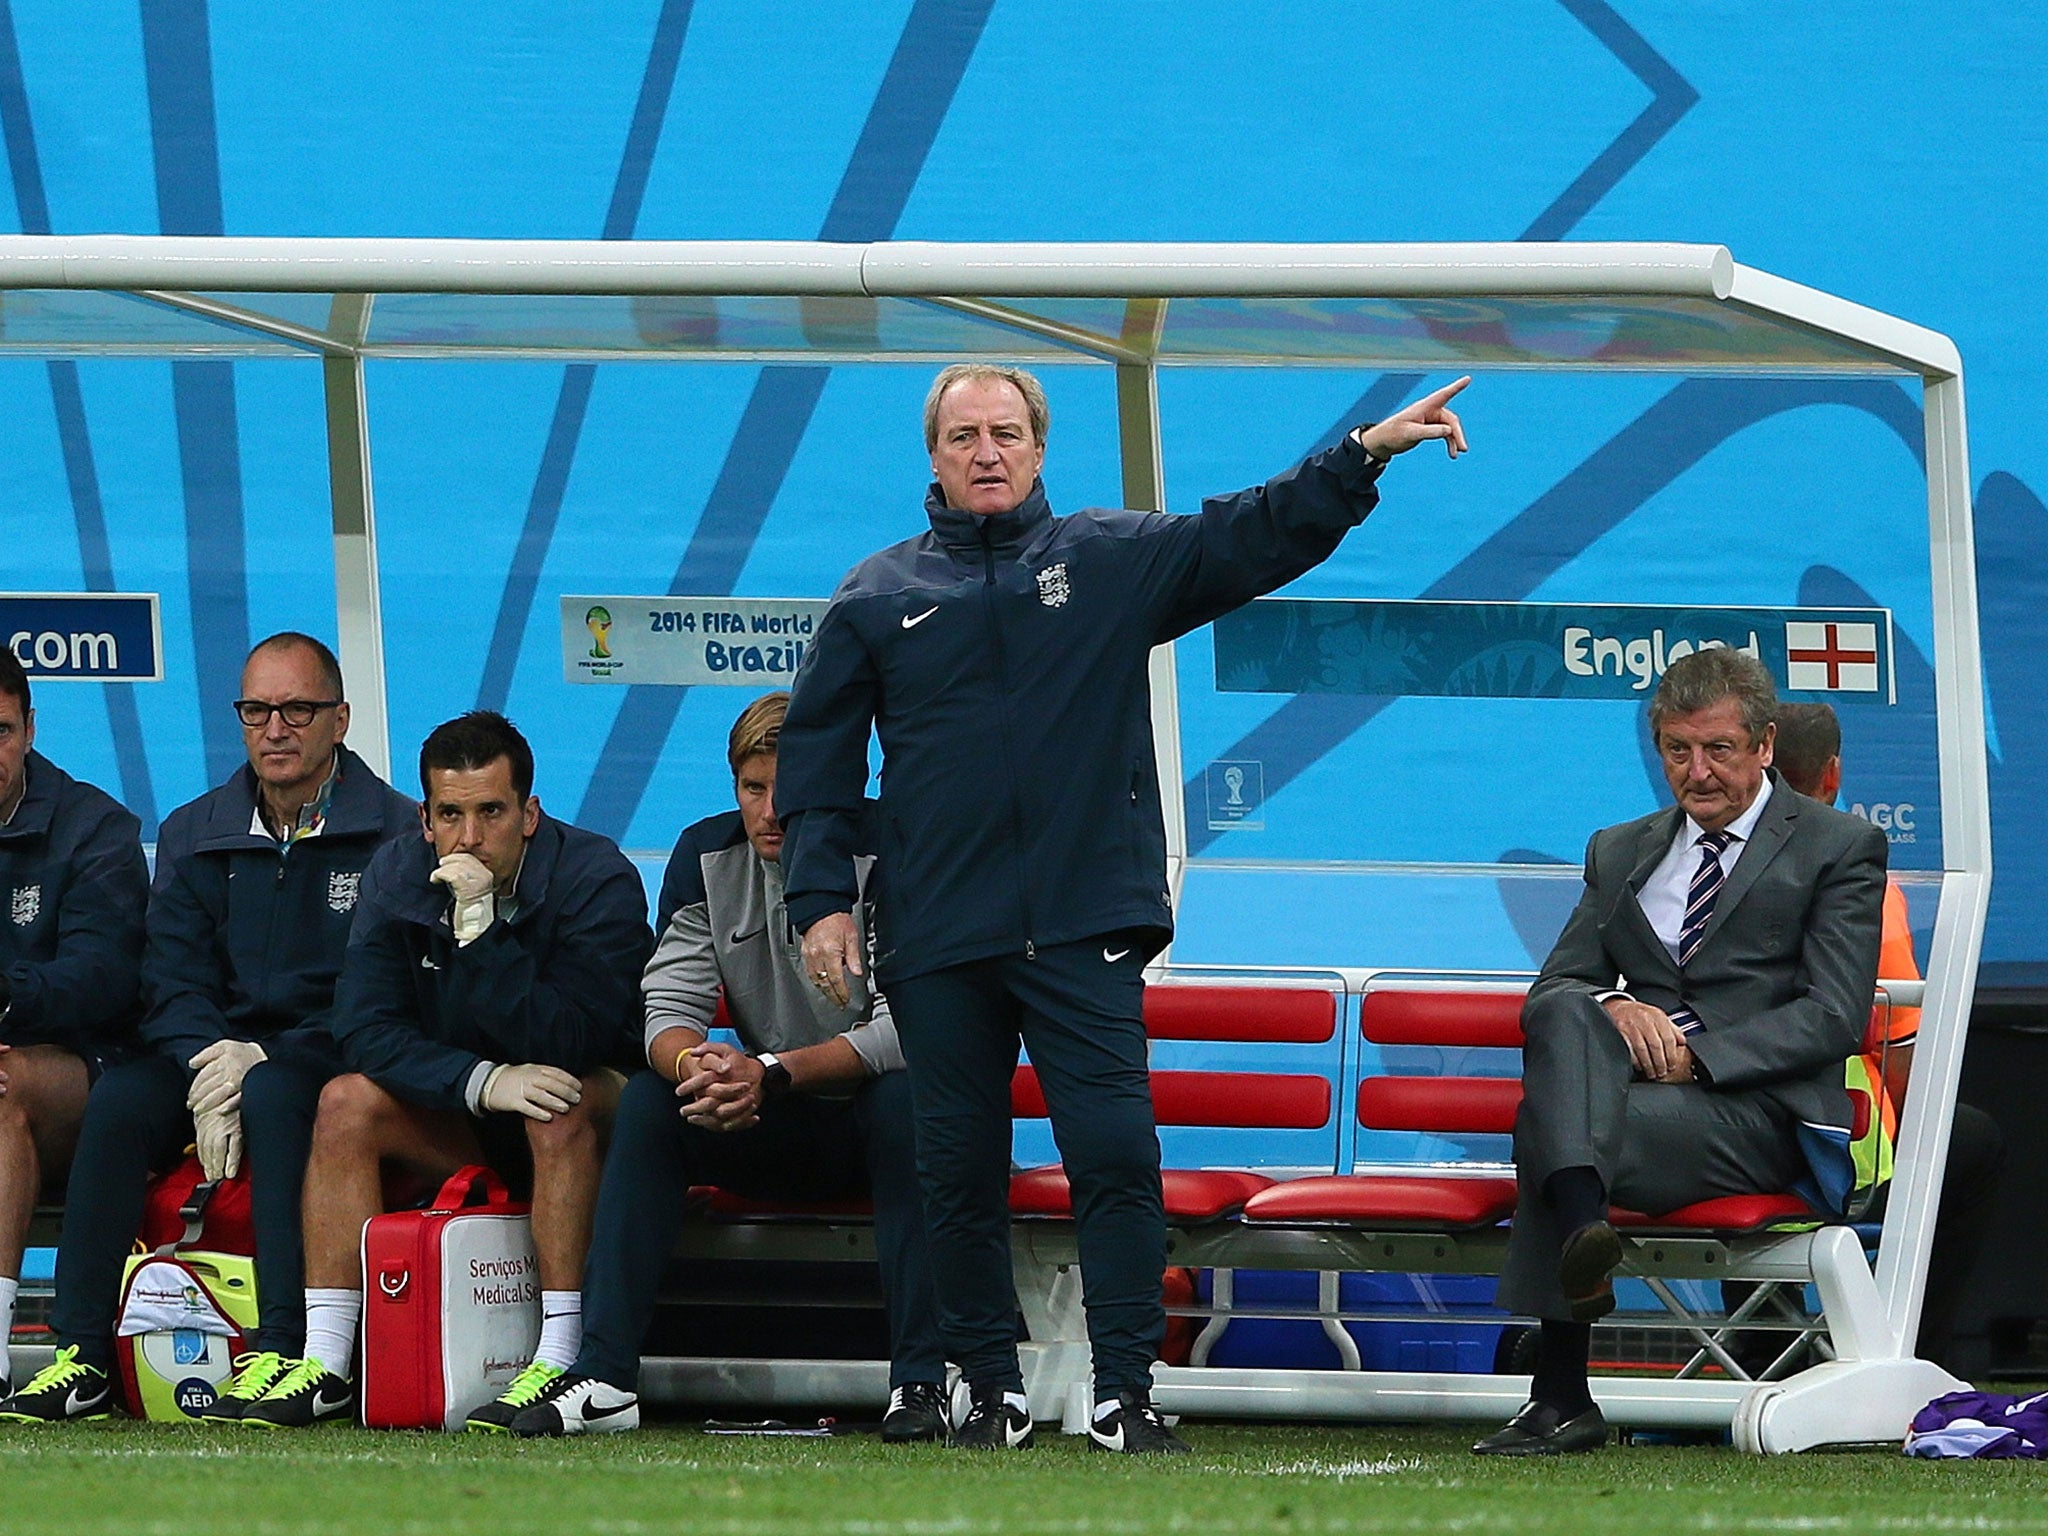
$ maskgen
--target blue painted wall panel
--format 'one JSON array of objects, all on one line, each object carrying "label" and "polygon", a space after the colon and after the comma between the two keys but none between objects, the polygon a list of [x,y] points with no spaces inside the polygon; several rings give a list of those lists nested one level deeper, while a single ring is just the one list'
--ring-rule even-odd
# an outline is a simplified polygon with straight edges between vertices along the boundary
[{"label": "blue painted wall panel", "polygon": [[[1907,4],[1778,13],[1640,0],[1471,0],[1401,45],[1358,46],[1354,8],[898,0],[881,7],[658,0],[570,11],[521,0],[482,17],[378,1],[289,17],[245,0],[10,0],[0,18],[19,58],[19,87],[0,68],[0,228],[261,233],[1144,239],[1673,239],[1726,241],[1741,260],[1946,329],[1964,349],[1979,500],[1999,859],[1985,979],[2048,982],[2048,867],[2032,657],[2046,641],[2040,406],[2048,349],[2038,198],[2048,149],[2036,127],[2048,18],[2025,8],[1939,19]],[[548,803],[651,850],[728,793],[718,751],[741,690],[664,697],[561,683],[554,598],[574,590],[822,595],[855,557],[917,529],[924,372],[378,364],[369,373],[396,758],[456,709],[500,702],[539,739]],[[1630,600],[1879,603],[1895,610],[1902,660],[1899,708],[1849,713],[1848,801],[1918,807],[1900,866],[1939,864],[1925,662],[1931,643],[1915,393],[1895,386],[1501,376],[1466,397],[1477,450],[1457,466],[1420,454],[1389,475],[1386,506],[1297,594]],[[202,789],[234,746],[223,713],[242,632],[333,628],[317,368],[101,363],[0,365],[0,586],[161,591],[170,676],[157,686],[46,688],[43,744],[153,818]],[[1658,803],[1631,706],[1410,701],[1348,712],[1212,690],[1206,635],[1181,646],[1188,773],[1251,742],[1271,765],[1265,831],[1195,836],[1216,857],[1576,859],[1589,829]],[[1183,957],[1387,962],[1440,952],[1526,965],[1549,919],[1480,881],[1458,903],[1326,895],[1325,883],[1214,875],[1190,884]],[[1169,502],[1177,511],[1282,468],[1360,410],[1422,386],[1348,371],[1216,372],[1162,380]],[[1056,368],[1050,492],[1060,508],[1118,497],[1108,377]]]}]

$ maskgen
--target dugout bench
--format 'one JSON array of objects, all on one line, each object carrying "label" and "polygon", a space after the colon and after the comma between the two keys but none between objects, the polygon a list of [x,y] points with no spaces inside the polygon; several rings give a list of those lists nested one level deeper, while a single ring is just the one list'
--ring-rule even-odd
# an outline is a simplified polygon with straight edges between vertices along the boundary
[{"label": "dugout bench", "polygon": [[[1520,1006],[1528,978],[1377,972],[1222,973],[1183,967],[1147,989],[1146,1005],[1169,1231],[1168,1265],[1212,1271],[1211,1301],[1172,1309],[1203,1322],[1187,1365],[1161,1366],[1154,1396],[1165,1411],[1224,1417],[1505,1420],[1527,1396],[1526,1375],[1364,1369],[1345,1322],[1413,1321],[1413,1316],[1339,1305],[1341,1274],[1496,1275],[1516,1197],[1505,1145],[1519,1099]],[[1900,1356],[1858,1229],[1821,1220],[1795,1195],[1715,1199],[1669,1213],[1615,1212],[1628,1244],[1620,1277],[1641,1280],[1658,1310],[1628,1315],[1629,1327],[1667,1329],[1690,1349],[1662,1374],[1596,1377],[1595,1396],[1615,1424],[1646,1429],[1727,1428],[1752,1452],[1896,1438],[1917,1406],[1958,1384],[1935,1366]],[[1014,1173],[1011,1193],[1016,1294],[1029,1339],[1019,1347],[1034,1415],[1079,1433],[1091,1402],[1085,1322],[1067,1182],[1053,1161]],[[870,1259],[872,1236],[862,1207],[778,1207],[707,1191],[676,1252],[691,1258]],[[886,1393],[886,1363],[652,1357],[645,1362],[644,1390],[657,1400],[779,1404],[879,1399]],[[1231,1319],[1279,1317],[1317,1322],[1344,1363],[1339,1370],[1219,1367],[1205,1361]],[[1240,1269],[1317,1273],[1320,1302],[1310,1310],[1238,1305],[1231,1281]],[[1020,1154],[1049,1148],[1037,1078],[1025,1063],[1012,1082]],[[1725,1279],[1762,1283],[1729,1315],[1679,1282]],[[1784,1344],[1761,1370],[1747,1370],[1729,1343],[1733,1333],[1776,1334]],[[1421,1139],[1427,1162],[1375,1160],[1376,1132]],[[1441,1327],[1498,1325],[1500,1313],[1473,1308],[1432,1315]],[[1808,1348],[1824,1363],[1789,1373]]]},{"label": "dugout bench", "polygon": [[[1520,1012],[1527,977],[1371,972],[1235,972],[1179,967],[1146,989],[1171,1267],[1211,1271],[1211,1299],[1170,1309],[1201,1324],[1185,1364],[1159,1367],[1154,1398],[1166,1412],[1235,1418],[1504,1421],[1527,1398],[1526,1374],[1366,1369],[1346,1324],[1416,1320],[1413,1313],[1342,1306],[1337,1282],[1343,1274],[1497,1275],[1517,1194],[1506,1143],[1519,1101]],[[1790,1193],[1714,1199],[1668,1213],[1613,1212],[1628,1250],[1618,1278],[1641,1280],[1660,1310],[1616,1319],[1677,1334],[1690,1355],[1662,1374],[1595,1376],[1594,1392],[1610,1422],[1635,1429],[1729,1428],[1738,1447],[1758,1452],[1896,1439],[1920,1404],[1960,1385],[1934,1365],[1900,1356],[1858,1229],[1821,1220]],[[1067,1181],[1050,1156],[1012,1175],[1013,1271],[1026,1338],[1019,1348],[1034,1416],[1081,1433],[1093,1400],[1077,1252]],[[705,1187],[675,1240],[676,1259],[701,1265],[872,1263],[871,1211],[861,1202],[808,1205],[755,1201]],[[643,1361],[642,1395],[668,1405],[794,1407],[885,1400],[887,1360],[649,1354]],[[1281,1319],[1318,1324],[1342,1362],[1335,1370],[1209,1365],[1210,1350],[1233,1319]],[[1314,1308],[1240,1305],[1233,1281],[1241,1270],[1305,1271],[1319,1276]],[[1011,1087],[1019,1153],[1051,1152],[1044,1097],[1027,1062]],[[1681,1281],[1762,1282],[1731,1314],[1686,1293]],[[1735,1333],[1775,1333],[1785,1345],[1761,1371],[1747,1370],[1728,1342]],[[1465,1307],[1430,1314],[1438,1328],[1498,1326],[1498,1311]],[[1381,1157],[1389,1133],[1421,1147],[1418,1161]],[[46,1362],[47,1347],[22,1345],[15,1356],[28,1371]],[[1807,1348],[1824,1363],[1786,1374]],[[805,1304],[861,1305],[814,1291]],[[1851,1392],[1835,1386],[1856,1365],[1865,1368]],[[703,1300],[667,1289],[665,1304]],[[53,1241],[53,1211],[37,1227]],[[1871,1038],[1882,1038],[1880,998]]]}]

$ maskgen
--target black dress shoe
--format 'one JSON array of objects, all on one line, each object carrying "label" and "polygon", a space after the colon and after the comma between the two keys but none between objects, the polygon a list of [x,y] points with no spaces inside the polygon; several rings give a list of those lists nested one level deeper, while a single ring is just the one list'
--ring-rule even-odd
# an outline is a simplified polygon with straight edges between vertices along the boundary
[{"label": "black dress shoe", "polygon": [[1596,1404],[1568,1419],[1550,1405],[1531,1401],[1503,1428],[1472,1446],[1474,1454],[1513,1456],[1559,1455],[1594,1450],[1607,1443],[1608,1425]]},{"label": "black dress shoe", "polygon": [[1605,1219],[1586,1224],[1572,1232],[1563,1242],[1559,1266],[1559,1283],[1574,1322],[1590,1322],[1611,1312],[1615,1306],[1611,1275],[1622,1259],[1622,1242],[1614,1228]]}]

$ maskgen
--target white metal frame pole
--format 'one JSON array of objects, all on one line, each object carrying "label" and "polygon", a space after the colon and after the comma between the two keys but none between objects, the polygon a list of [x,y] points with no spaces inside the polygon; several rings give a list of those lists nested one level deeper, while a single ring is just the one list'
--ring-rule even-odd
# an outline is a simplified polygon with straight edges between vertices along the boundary
[{"label": "white metal frame pole", "polygon": [[1962,380],[1959,374],[1928,376],[1923,386],[1933,610],[1933,632],[1944,873],[1927,975],[1926,999],[1897,1146],[1898,1172],[1886,1220],[1876,1275],[1888,1314],[1898,1329],[1901,1354],[1912,1355],[1974,989],[1991,881],[1989,796],[1973,527]]},{"label": "white metal frame pole", "polygon": [[[1145,358],[1144,363],[1118,363],[1115,368],[1123,506],[1137,511],[1166,511],[1155,355],[1165,322],[1167,300],[1128,300],[1122,338],[1125,345]],[[1149,666],[1150,710],[1167,854],[1167,895],[1174,910],[1178,909],[1187,851],[1175,649],[1171,642],[1152,649]],[[1165,964],[1170,948],[1154,963]]]},{"label": "white metal frame pole", "polygon": [[[371,456],[362,358],[351,351],[322,358],[335,572],[338,650],[348,688],[351,710],[349,745],[387,782],[392,781]],[[342,294],[333,300],[331,329],[353,348],[361,344],[367,332],[371,301],[368,295]]]}]

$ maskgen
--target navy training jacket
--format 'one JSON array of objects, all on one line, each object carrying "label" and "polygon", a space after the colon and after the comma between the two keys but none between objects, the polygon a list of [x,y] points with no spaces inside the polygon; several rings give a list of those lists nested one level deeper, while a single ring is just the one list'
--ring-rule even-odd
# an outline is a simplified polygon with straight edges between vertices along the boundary
[{"label": "navy training jacket", "polygon": [[643,1064],[640,981],[652,949],[644,887],[637,871],[610,839],[542,814],[518,878],[516,910],[467,946],[458,946],[449,924],[452,897],[429,878],[438,861],[430,843],[415,839],[382,852],[368,873],[331,1024],[347,1065],[402,1099],[464,1112],[470,1080],[481,1061],[549,1064],[582,1076],[603,1065],[630,1071]]},{"label": "navy training jacket", "polygon": [[0,829],[0,966],[11,997],[0,1031],[0,1041],[10,1045],[55,1044],[85,1057],[132,1040],[136,1023],[149,881],[138,819],[102,790],[73,778],[33,749],[26,756],[27,785],[11,822]]},{"label": "navy training jacket", "polygon": [[1094,509],[1054,518],[1040,485],[1012,512],[984,517],[946,507],[935,485],[926,498],[931,531],[868,557],[842,581],[802,662],[778,745],[777,808],[784,822],[788,912],[801,930],[856,899],[853,858],[873,724],[883,748],[879,857],[876,869],[876,970],[884,983],[967,962],[1122,930],[1148,930],[1156,949],[1171,933],[1164,836],[1150,719],[1148,665],[1151,650],[1314,568],[1374,508],[1379,467],[1350,437],[1261,486],[1206,501],[1198,516]]},{"label": "navy training jacket", "polygon": [[382,781],[357,755],[338,746],[341,768],[320,835],[301,838],[288,849],[251,830],[258,790],[254,772],[245,764],[227,783],[170,813],[160,832],[143,970],[144,1039],[188,1069],[192,1055],[223,1038],[263,1040],[301,1030],[324,1033],[365,871],[380,847],[395,840],[421,840],[417,804]]}]

